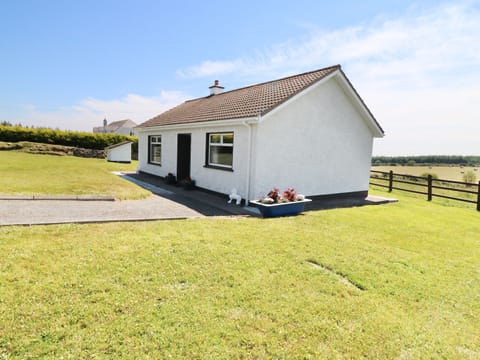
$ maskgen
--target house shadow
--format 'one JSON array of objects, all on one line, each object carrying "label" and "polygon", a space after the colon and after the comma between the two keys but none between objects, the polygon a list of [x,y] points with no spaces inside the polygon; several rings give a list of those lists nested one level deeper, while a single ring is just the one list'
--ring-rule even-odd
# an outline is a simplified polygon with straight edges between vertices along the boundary
[{"label": "house shadow", "polygon": [[137,184],[157,195],[165,198],[187,207],[205,216],[256,216],[255,212],[248,211],[241,206],[233,203],[228,204],[229,196],[216,193],[203,189],[198,189],[186,190],[180,186],[166,183],[163,178],[145,173],[129,173],[124,175],[124,178]]}]

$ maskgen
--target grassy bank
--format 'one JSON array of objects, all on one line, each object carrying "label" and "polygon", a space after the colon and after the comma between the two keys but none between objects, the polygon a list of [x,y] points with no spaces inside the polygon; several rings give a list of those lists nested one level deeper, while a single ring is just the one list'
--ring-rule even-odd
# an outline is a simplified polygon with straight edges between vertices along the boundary
[{"label": "grassy bank", "polygon": [[244,358],[333,359],[342,358],[395,359],[442,358],[471,359],[480,357],[479,277],[480,245],[480,223],[477,212],[430,203],[397,193],[400,202],[388,205],[312,212],[296,217],[273,219],[204,219],[126,224],[0,227],[0,358],[177,358],[193,359]]},{"label": "grassy bank", "polygon": [[112,195],[119,199],[136,199],[148,196],[149,192],[129,182],[119,178],[110,172],[115,171],[134,171],[137,165],[137,161],[130,164],[120,164],[108,162],[103,159],[90,159],[67,156],[37,155],[14,151],[0,151],[0,193],[11,195],[37,195],[42,194],[83,195]]}]

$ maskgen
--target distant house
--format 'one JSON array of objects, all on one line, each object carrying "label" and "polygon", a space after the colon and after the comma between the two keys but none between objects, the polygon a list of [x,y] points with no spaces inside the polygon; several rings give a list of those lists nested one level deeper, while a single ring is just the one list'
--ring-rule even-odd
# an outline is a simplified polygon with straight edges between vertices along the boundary
[{"label": "distant house", "polygon": [[126,163],[131,163],[132,155],[132,143],[134,142],[129,141],[125,141],[120,143],[109,146],[104,149],[107,157],[107,161],[111,162]]},{"label": "distant house", "polygon": [[93,129],[93,133],[113,133],[127,135],[134,135],[133,128],[137,126],[136,123],[129,119],[112,122],[108,125],[105,118],[103,126],[95,127]]},{"label": "distant house", "polygon": [[174,172],[179,180],[189,177],[195,180],[198,187],[228,195],[234,187],[244,199],[254,199],[275,187],[282,190],[291,187],[308,196],[366,196],[368,192],[373,139],[384,135],[383,130],[338,65],[318,70],[224,92],[217,80],[210,88],[210,95],[185,102],[139,125],[136,129],[139,140],[139,171],[163,177]]}]

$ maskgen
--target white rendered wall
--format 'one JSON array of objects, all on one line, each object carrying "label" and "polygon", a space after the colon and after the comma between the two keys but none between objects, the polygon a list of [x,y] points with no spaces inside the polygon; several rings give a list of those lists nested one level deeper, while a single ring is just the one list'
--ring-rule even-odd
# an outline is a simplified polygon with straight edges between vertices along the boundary
[{"label": "white rendered wall", "polygon": [[131,162],[131,147],[132,145],[133,144],[129,143],[107,150],[107,160],[113,162]]},{"label": "white rendered wall", "polygon": [[339,85],[336,79],[332,78],[284,106],[264,117],[258,127],[255,138],[255,154],[254,177],[251,195],[255,198],[266,193],[275,186],[283,190],[288,187],[293,187],[300,193],[307,195],[321,195],[362,191],[368,191],[369,175],[373,140],[373,136],[366,123],[361,117]]},{"label": "white rendered wall", "polygon": [[[191,178],[195,180],[197,186],[210,190],[226,194],[229,194],[233,188],[236,188],[239,195],[245,198],[246,188],[247,161],[248,147],[248,128],[243,125],[235,125],[231,126],[223,126],[195,128],[190,128],[171,130],[149,130],[143,129],[138,132],[139,142],[139,163],[138,170],[144,172],[163,177],[170,173],[176,174],[177,166],[177,134],[191,134],[191,169],[190,174]],[[233,161],[233,172],[224,170],[209,168],[205,167],[206,139],[206,134],[214,132],[234,132]],[[162,162],[161,166],[148,163],[148,135],[162,135]]]},{"label": "white rendered wall", "polygon": [[[157,131],[153,130],[153,131],[138,132],[138,170],[151,174],[164,177],[169,173],[176,174],[177,138],[177,132],[167,131]],[[161,165],[151,164],[148,163],[148,135],[162,135]]]}]

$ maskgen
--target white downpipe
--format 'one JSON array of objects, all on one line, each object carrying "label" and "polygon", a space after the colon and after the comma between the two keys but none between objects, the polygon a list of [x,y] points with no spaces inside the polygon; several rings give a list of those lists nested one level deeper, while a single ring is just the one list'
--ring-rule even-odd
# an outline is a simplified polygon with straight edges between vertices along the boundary
[{"label": "white downpipe", "polygon": [[246,193],[245,198],[246,204],[244,205],[248,206],[250,198],[250,176],[251,172],[252,152],[252,124],[246,121],[243,121],[242,124],[248,128],[248,129],[247,156],[246,181],[245,185]]}]

